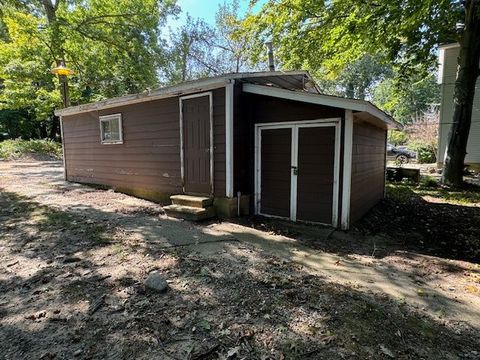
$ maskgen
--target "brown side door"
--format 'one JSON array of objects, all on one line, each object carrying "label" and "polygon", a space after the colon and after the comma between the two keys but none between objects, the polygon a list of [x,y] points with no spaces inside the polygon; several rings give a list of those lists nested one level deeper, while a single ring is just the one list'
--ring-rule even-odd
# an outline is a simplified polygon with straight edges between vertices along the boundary
[{"label": "brown side door", "polygon": [[331,126],[327,127],[298,127],[298,164],[297,187],[297,220],[316,222],[328,224],[332,224],[332,210],[334,175],[335,133],[335,128]]},{"label": "brown side door", "polygon": [[261,214],[285,217],[290,218],[290,212],[291,174],[291,160],[292,128],[284,128],[282,129],[265,129],[261,131],[261,180],[260,184],[261,192],[260,212]]},{"label": "brown side door", "polygon": [[205,96],[183,99],[181,100],[182,108],[183,146],[184,186],[184,190],[186,194],[212,195],[212,182],[210,170],[211,159],[210,148],[211,141],[210,136],[211,131],[210,116],[210,97],[206,94]]}]

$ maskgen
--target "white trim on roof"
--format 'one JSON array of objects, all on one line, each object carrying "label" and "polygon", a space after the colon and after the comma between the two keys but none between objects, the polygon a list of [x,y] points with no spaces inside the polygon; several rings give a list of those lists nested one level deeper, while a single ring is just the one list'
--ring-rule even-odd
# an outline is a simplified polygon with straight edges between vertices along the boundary
[{"label": "white trim on roof", "polygon": [[451,43],[443,44],[439,45],[439,49],[444,49],[460,47],[460,44],[457,42],[453,42],[455,43]]},{"label": "white trim on roof", "polygon": [[319,94],[315,94],[304,92],[288,90],[267,86],[248,84],[243,84],[243,91],[249,93],[297,101],[322,105],[362,112],[366,112],[388,124],[389,127],[394,128],[400,128],[402,126],[385,113],[377,108],[372,104],[366,101],[362,100],[343,98],[329,95]]},{"label": "white trim on roof", "polygon": [[279,71],[271,72],[266,72],[238,73],[222,75],[214,77],[184,82],[183,83],[154,90],[145,91],[141,93],[108,99],[99,102],[84,104],[54,111],[57,116],[66,116],[91,111],[95,111],[149,101],[207,91],[217,88],[223,87],[232,80],[237,79],[251,78],[286,75],[293,76],[303,75],[309,77],[311,76],[305,71],[291,71],[283,72]]}]

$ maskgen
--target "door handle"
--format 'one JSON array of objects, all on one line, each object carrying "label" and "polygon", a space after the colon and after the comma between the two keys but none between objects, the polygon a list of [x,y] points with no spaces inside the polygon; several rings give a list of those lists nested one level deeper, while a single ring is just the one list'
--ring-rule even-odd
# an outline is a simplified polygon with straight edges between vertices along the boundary
[{"label": "door handle", "polygon": [[291,166],[291,168],[293,171],[293,175],[298,175],[298,170],[297,166]]}]

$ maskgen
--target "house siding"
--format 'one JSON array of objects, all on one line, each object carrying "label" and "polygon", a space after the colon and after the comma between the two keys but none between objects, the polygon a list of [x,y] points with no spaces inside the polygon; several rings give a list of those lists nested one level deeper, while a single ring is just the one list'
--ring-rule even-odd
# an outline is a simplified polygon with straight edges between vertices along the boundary
[{"label": "house siding", "polygon": [[[236,87],[235,96],[234,121],[234,188],[235,192],[240,191],[244,194],[254,194],[255,172],[255,145],[254,141],[255,137],[255,124],[262,123],[282,122],[323,119],[330,118],[343,118],[344,114],[344,109],[335,108],[326,106],[299,102],[295,101],[276,98],[256,94],[242,93],[240,84],[238,90]],[[250,210],[253,211],[253,202],[252,200]]]},{"label": "house siding", "polygon": [[[108,109],[97,112],[90,112],[62,117],[67,180],[77,182],[97,184],[115,188],[121,191],[156,201],[167,202],[170,194],[182,193],[180,148],[179,97],[157,100]],[[214,134],[214,187],[216,196],[225,196],[225,137],[224,133],[225,113],[225,93],[223,88],[213,90],[213,112]],[[103,145],[100,141],[99,116],[122,113],[123,144]]]},{"label": "house siding", "polygon": [[352,223],[359,219],[372,207],[380,200],[384,197],[385,173],[386,160],[385,155],[387,131],[383,129],[367,123],[358,122],[354,120],[353,129],[352,154],[351,196],[350,203],[350,219]]},{"label": "house siding", "polygon": [[222,88],[213,90],[213,107],[214,151],[214,195],[217,197],[226,197],[226,152],[225,129],[225,118],[226,114],[225,101],[225,88]]},{"label": "house siding", "polygon": [[[441,49],[440,54],[440,73],[439,80],[441,84],[441,91],[442,97],[441,102],[438,147],[438,152],[437,163],[443,164],[449,133],[453,116],[453,110],[454,106],[453,101],[454,88],[457,70],[457,60],[460,48],[458,46]],[[472,121],[467,148],[467,154],[465,159],[465,163],[470,164],[480,165],[480,80],[477,80],[476,89],[472,114]]]},{"label": "house siding", "polygon": [[313,120],[329,118],[339,118],[343,116],[345,110],[332,107],[282,99],[259,95],[249,94],[245,94],[247,99],[246,100],[250,108],[250,114],[253,118],[255,123],[287,122],[292,121]]}]

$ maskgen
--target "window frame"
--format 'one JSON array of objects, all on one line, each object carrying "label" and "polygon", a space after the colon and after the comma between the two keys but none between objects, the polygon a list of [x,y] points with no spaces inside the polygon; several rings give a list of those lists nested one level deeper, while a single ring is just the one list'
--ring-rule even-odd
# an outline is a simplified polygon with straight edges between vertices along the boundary
[{"label": "window frame", "polygon": [[[100,136],[101,144],[107,145],[122,144],[123,144],[123,135],[122,116],[121,112],[116,114],[112,114],[100,116],[99,117]],[[119,139],[117,140],[104,140],[104,135],[103,131],[102,122],[106,122],[106,121],[110,122],[113,120],[118,120],[119,130]]]}]

